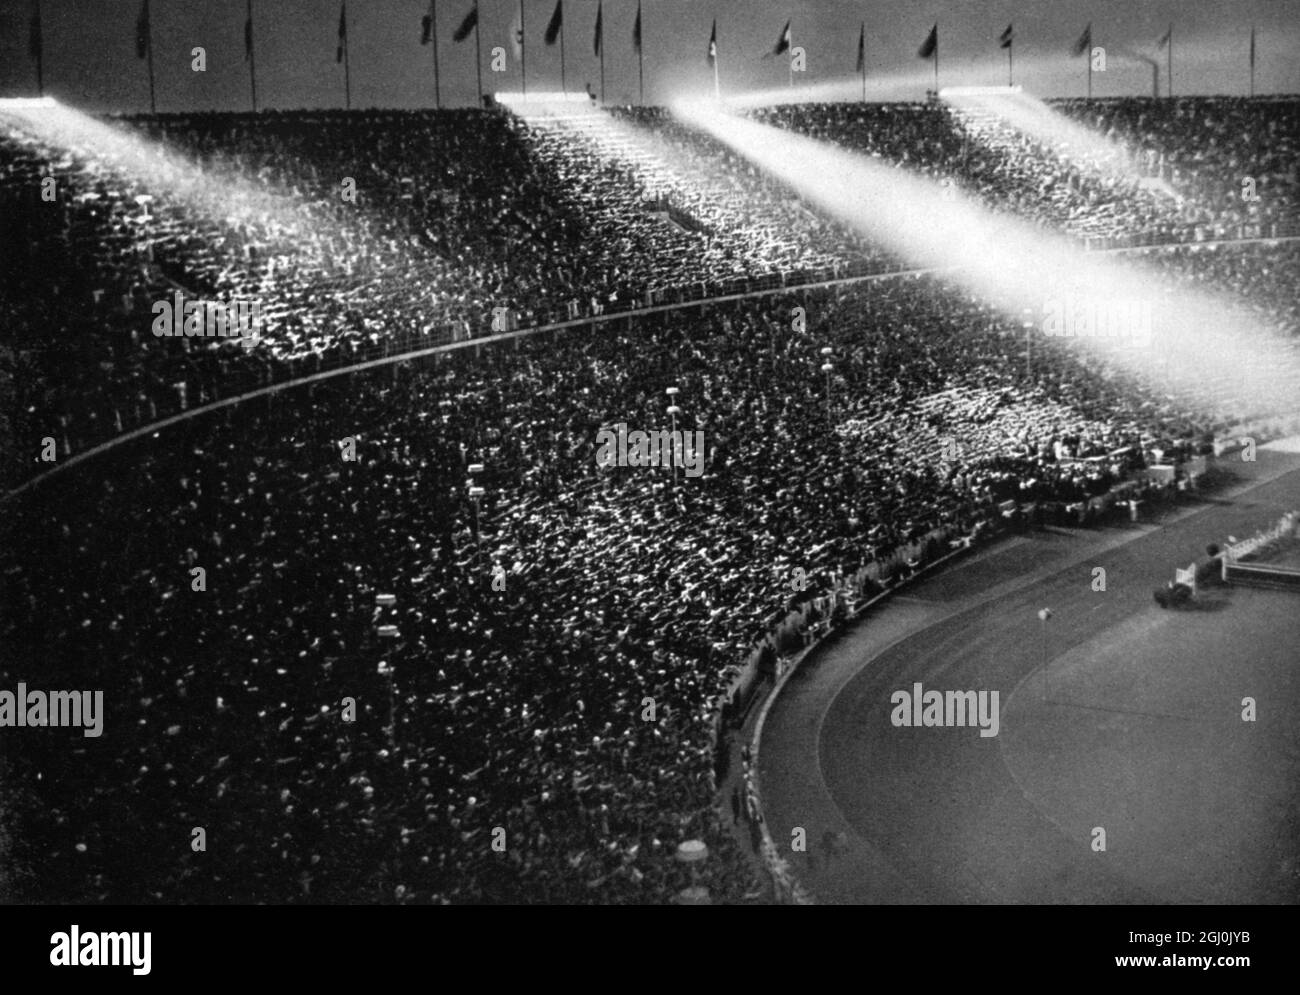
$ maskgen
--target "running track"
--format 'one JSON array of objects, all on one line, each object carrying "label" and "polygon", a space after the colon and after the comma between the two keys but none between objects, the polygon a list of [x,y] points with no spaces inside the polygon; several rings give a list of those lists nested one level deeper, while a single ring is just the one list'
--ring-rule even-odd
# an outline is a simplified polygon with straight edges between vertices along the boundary
[{"label": "running track", "polygon": [[[1151,591],[1226,535],[1247,536],[1300,504],[1300,455],[1261,450],[1258,464],[1231,463],[1234,485],[1162,515],[1158,521],[1093,530],[1051,529],[1007,540],[904,591],[809,661],[774,703],[763,732],[759,769],[768,829],[819,901],[905,903],[1295,903],[1300,895],[1300,594],[1237,588],[1209,592],[1202,610],[1175,612],[1158,609]],[[927,690],[998,690],[1001,725],[997,737],[983,738],[972,728],[894,728],[889,694],[920,681]],[[805,829],[808,852],[790,852],[794,827]],[[1242,698],[1257,701],[1257,722],[1242,722]],[[1106,591],[1093,591],[1094,566],[1106,569]],[[1106,830],[1105,852],[1092,848],[1097,827]],[[1043,606],[1055,613],[1045,626],[1036,615]]]}]

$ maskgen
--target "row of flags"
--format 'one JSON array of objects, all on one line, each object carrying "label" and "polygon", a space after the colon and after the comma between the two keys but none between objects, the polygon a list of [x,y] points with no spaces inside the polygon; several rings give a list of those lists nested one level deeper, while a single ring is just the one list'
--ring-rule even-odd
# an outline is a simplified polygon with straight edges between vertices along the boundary
[{"label": "row of flags", "polygon": [[[918,56],[923,59],[933,58],[935,62],[936,86],[938,71],[938,25],[936,22],[918,50]],[[1169,93],[1172,97],[1172,69],[1173,25],[1171,21],[1166,31],[1156,42],[1156,50],[1165,52],[1168,59]],[[1073,57],[1091,54],[1093,46],[1092,26],[1091,21],[1069,51]],[[1250,90],[1254,94],[1254,75],[1256,64],[1256,29],[1252,26],[1250,36],[1249,59],[1251,81]],[[998,38],[999,47],[1008,50],[1009,65],[1015,34],[1013,25],[1009,24]],[[859,70],[861,70],[864,38],[860,35],[859,46]],[[1091,98],[1091,61],[1089,61],[1088,94]]]},{"label": "row of flags", "polygon": [[[546,45],[552,46],[561,38],[564,24],[563,0],[558,0],[543,36]],[[465,41],[478,26],[478,6],[477,1],[463,19],[453,35],[453,42]],[[593,54],[601,55],[603,46],[603,0],[598,5],[593,38]],[[632,32],[633,48],[640,53],[642,44],[642,21],[641,6],[639,2]],[[422,20],[421,44],[428,44],[430,40],[432,15],[425,15]],[[518,50],[523,47],[522,29],[517,19],[512,32],[514,47]]]},{"label": "row of flags", "polygon": [[[931,58],[938,50],[938,26],[936,22],[918,50],[918,56],[923,59]],[[1070,54],[1077,57],[1090,51],[1092,47],[1092,26],[1090,22],[1080,37],[1071,47]],[[1014,25],[1009,24],[998,38],[999,49],[1010,49],[1015,39]],[[1156,42],[1156,49],[1162,50],[1171,45],[1172,35],[1172,23],[1166,33]],[[1253,58],[1255,39],[1255,31],[1252,27],[1251,36],[1251,50]]]},{"label": "row of flags", "polygon": [[[143,60],[150,53],[150,0],[144,0],[136,24],[136,53]],[[547,46],[554,45],[563,28],[563,0],[558,0],[544,34]],[[30,21],[29,53],[32,58],[41,57],[43,50],[40,13],[34,12]],[[478,27],[478,5],[476,1],[452,36],[455,42],[464,41]],[[340,10],[336,62],[343,62],[347,38],[347,15],[345,1]],[[938,48],[938,26],[936,22],[918,50],[918,56],[924,60],[934,56]],[[1090,22],[1069,53],[1075,57],[1086,54],[1092,48],[1092,26]],[[772,51],[773,56],[791,50],[791,21],[787,20]],[[593,43],[594,54],[600,55],[603,44],[603,2],[598,4]],[[244,28],[246,58],[253,55],[253,31],[252,0],[250,0]],[[632,32],[633,48],[640,53],[642,46],[642,23],[641,6],[639,2]],[[420,45],[428,45],[432,39],[433,17],[427,14],[422,17]],[[707,53],[708,61],[717,58],[717,19],[712,24]],[[1012,46],[1015,36],[1013,26],[1009,24],[998,38],[999,48],[1006,49]],[[865,22],[859,32],[857,69],[862,69],[865,50]],[[1156,44],[1157,50],[1166,51],[1172,44],[1172,23]],[[1256,32],[1252,26],[1250,37],[1250,63],[1254,66],[1256,53]],[[522,46],[521,29],[516,28],[516,46]]]},{"label": "row of flags", "polygon": [[[150,0],[143,0],[136,22],[136,53],[139,59],[152,58]],[[33,11],[30,24],[29,54],[38,62],[38,73],[44,51],[39,0],[33,0]],[[563,44],[564,0],[557,0],[543,36],[546,45]],[[458,43],[477,33],[479,22],[479,0],[475,1],[453,34],[453,41]],[[918,58],[934,60],[937,80],[939,29],[936,21],[917,51]],[[336,62],[343,63],[347,56],[347,17],[346,0],[342,0],[339,17]],[[593,53],[603,59],[604,49],[603,0],[598,4],[593,35]],[[254,56],[253,0],[247,0],[247,13],[244,28],[246,62]],[[1093,46],[1092,24],[1090,22],[1069,50],[1073,57],[1089,54]],[[792,44],[792,21],[787,19],[770,54],[780,55],[790,51]],[[433,0],[429,12],[421,18],[421,46],[436,41]],[[717,70],[718,46],[717,18],[712,21],[706,56],[708,64]],[[639,0],[632,31],[632,44],[638,55],[642,54],[642,9]],[[857,46],[856,71],[865,72],[865,22],[862,22]],[[1173,29],[1172,23],[1156,43],[1157,50],[1167,52],[1172,63]],[[1009,24],[997,39],[999,48],[1011,50],[1016,36],[1013,25]],[[1256,31],[1251,27],[1249,54],[1252,83],[1256,64]],[[517,18],[512,34],[516,52],[522,52],[524,42],[522,26]]]}]

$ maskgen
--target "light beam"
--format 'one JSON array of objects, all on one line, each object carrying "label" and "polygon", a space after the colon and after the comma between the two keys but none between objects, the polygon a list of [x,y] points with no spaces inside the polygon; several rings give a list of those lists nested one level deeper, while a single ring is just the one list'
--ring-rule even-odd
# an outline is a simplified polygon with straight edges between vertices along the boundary
[{"label": "light beam", "polygon": [[953,281],[1041,334],[1062,333],[1084,345],[1106,349],[1132,369],[1153,379],[1193,389],[1215,371],[1234,371],[1235,396],[1217,398],[1225,411],[1279,412],[1297,409],[1294,353],[1286,344],[1269,335],[1258,315],[1235,303],[1171,279],[1137,259],[1106,258],[1086,251],[1074,240],[985,208],[952,185],[945,187],[897,167],[876,162],[827,143],[725,113],[710,104],[683,101],[672,109],[680,118],[720,140],[793,189],[808,202],[912,264],[949,272]]}]

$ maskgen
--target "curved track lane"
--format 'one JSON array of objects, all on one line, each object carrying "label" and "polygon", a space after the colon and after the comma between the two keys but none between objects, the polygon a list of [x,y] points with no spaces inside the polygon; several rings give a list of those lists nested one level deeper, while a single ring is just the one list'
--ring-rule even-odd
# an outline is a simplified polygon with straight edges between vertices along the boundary
[{"label": "curved track lane", "polygon": [[[792,857],[821,901],[1103,903],[1296,902],[1300,897],[1300,729],[1293,719],[1300,704],[1300,594],[1245,589],[1209,591],[1197,611],[1167,612],[1155,606],[1150,592],[1215,539],[1251,533],[1300,503],[1300,459],[1268,452],[1256,466],[1236,466],[1250,489],[1166,516],[1163,524],[1080,532],[1052,530],[1005,542],[909,590],[824,651],[773,706],[764,735],[760,767],[769,830],[784,847],[796,826],[806,830],[809,852]],[[891,723],[891,694],[920,682],[924,689],[999,692],[998,735],[983,738],[975,728],[897,728]],[[1257,722],[1242,722],[1242,698],[1257,701]],[[1095,567],[1105,569],[1106,590],[1094,590]],[[1105,830],[1105,851],[1093,849],[1097,829]],[[1055,615],[1045,626],[1036,615],[1046,605]]]}]

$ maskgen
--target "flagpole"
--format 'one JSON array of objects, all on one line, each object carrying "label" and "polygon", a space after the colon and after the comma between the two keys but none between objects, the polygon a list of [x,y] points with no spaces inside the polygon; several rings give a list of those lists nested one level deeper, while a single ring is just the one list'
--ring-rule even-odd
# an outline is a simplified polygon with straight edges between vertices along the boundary
[{"label": "flagpole", "polygon": [[475,20],[474,29],[476,44],[476,61],[478,104],[480,108],[483,106],[483,97],[481,63],[481,36],[478,12],[478,2],[475,0]]},{"label": "flagpole", "polygon": [[935,30],[934,70],[934,87],[936,100],[938,96],[939,50],[939,38],[937,30],[937,23],[936,21]]},{"label": "flagpole", "polygon": [[[45,96],[45,41],[40,20],[40,0],[35,0],[36,10],[36,96]],[[1252,27],[1251,31],[1252,45],[1256,30]],[[1251,72],[1255,72],[1255,66],[1252,61]]]},{"label": "flagpole", "polygon": [[522,95],[526,96],[526,26],[524,6],[523,0],[519,0],[520,24],[520,35],[519,39],[521,67],[521,91]]},{"label": "flagpole", "polygon": [[[149,77],[151,114],[156,114],[154,66],[152,44],[152,21],[150,15],[146,19],[147,43],[147,65]],[[148,1],[146,0],[146,11]]]},{"label": "flagpole", "polygon": [[1173,43],[1172,28],[1172,22],[1169,27],[1169,37],[1167,53],[1167,83],[1168,95],[1171,99],[1173,96],[1172,57]]},{"label": "flagpole", "polygon": [[1087,43],[1084,53],[1087,66],[1087,98],[1090,102],[1092,98],[1092,61],[1091,50],[1092,46],[1091,21],[1086,27]]},{"label": "flagpole", "polygon": [[247,13],[249,29],[248,44],[248,54],[250,69],[251,103],[253,112],[257,113],[257,97],[255,67],[255,47],[253,43],[253,0],[248,0]]},{"label": "flagpole", "polygon": [[1013,86],[1013,58],[1014,34],[1008,44],[1008,73],[1009,87]]},{"label": "flagpole", "polygon": [[606,103],[605,88],[605,47],[603,39],[603,18],[602,16],[600,47],[600,69],[601,91],[601,103],[603,107]]},{"label": "flagpole", "polygon": [[788,65],[789,71],[789,84],[790,88],[794,88],[793,63],[794,51],[792,26],[789,37]]},{"label": "flagpole", "polygon": [[435,82],[435,108],[441,109],[440,88],[440,72],[438,48],[438,34],[436,10],[436,0],[430,0],[430,11],[431,41],[433,63]]},{"label": "flagpole", "polygon": [[438,41],[436,7],[436,0],[430,0],[429,15],[430,19],[432,55],[435,81],[435,107],[440,109],[441,105],[440,92],[440,74],[438,50]]},{"label": "flagpole", "polygon": [[714,44],[713,70],[715,85],[715,100],[720,101],[720,84],[718,64],[719,60],[718,48],[715,39]]},{"label": "flagpole", "polygon": [[865,22],[862,22],[860,30],[860,44],[859,53],[861,65],[862,89],[862,102],[866,103],[866,72],[865,49]]},{"label": "flagpole", "polygon": [[38,96],[43,97],[43,43],[40,0],[34,0],[35,31],[32,40],[36,42],[34,49],[38,80]]},{"label": "flagpole", "polygon": [[639,29],[639,35],[637,41],[637,46],[639,69],[639,80],[640,102],[644,107],[644,72],[643,59],[644,37],[644,26],[642,18],[642,10],[640,0],[638,0],[638,9],[637,22]]},{"label": "flagpole", "polygon": [[1256,53],[1256,45],[1255,26],[1251,27],[1249,70],[1250,68],[1250,83],[1249,94],[1252,99],[1255,94],[1255,75]]},{"label": "flagpole", "polygon": [[345,109],[350,110],[350,61],[349,34],[346,26],[347,22],[346,15],[346,0],[344,0],[342,11],[343,39],[342,37],[345,71]]},{"label": "flagpole", "polygon": [[563,13],[561,8],[561,19],[559,37],[560,35],[561,59],[562,85],[562,92],[567,96],[567,84],[565,64],[565,37]]}]

